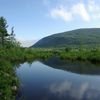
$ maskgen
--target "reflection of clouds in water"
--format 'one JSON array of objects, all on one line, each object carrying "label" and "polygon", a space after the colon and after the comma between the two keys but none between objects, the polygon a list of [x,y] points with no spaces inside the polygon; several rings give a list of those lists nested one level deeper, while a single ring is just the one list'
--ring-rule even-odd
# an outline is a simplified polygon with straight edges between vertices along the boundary
[{"label": "reflection of clouds in water", "polygon": [[82,84],[78,87],[77,88],[73,87],[72,87],[70,91],[70,95],[74,98],[76,98],[80,100],[81,99],[82,99],[85,93],[89,87],[89,83],[86,82]]},{"label": "reflection of clouds in water", "polygon": [[63,95],[68,91],[72,90],[71,89],[72,84],[69,82],[66,81],[60,84],[54,84],[50,86],[50,91],[53,93],[57,93],[62,96]]},{"label": "reflection of clouds in water", "polygon": [[98,86],[99,89],[96,90],[95,88],[95,90],[91,89],[87,90],[86,92],[86,96],[84,96],[88,99],[86,100],[100,100],[100,88]]},{"label": "reflection of clouds in water", "polygon": [[52,84],[49,89],[51,93],[55,94],[61,97],[62,95],[62,97],[66,95],[66,99],[68,95],[72,98],[79,100],[81,100],[85,98],[87,100],[88,99],[89,100],[93,100],[99,98],[100,99],[99,95],[100,97],[100,88],[96,89],[98,88],[93,88],[89,82],[80,83],[79,86],[77,83],[77,86],[75,82],[75,84],[70,82],[71,81],[66,81],[60,84]]}]

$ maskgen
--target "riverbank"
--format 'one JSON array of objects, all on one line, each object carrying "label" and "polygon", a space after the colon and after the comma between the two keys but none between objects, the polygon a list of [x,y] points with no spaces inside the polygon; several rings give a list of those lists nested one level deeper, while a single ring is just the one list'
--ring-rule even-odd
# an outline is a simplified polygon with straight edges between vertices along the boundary
[{"label": "riverbank", "polygon": [[34,60],[35,59],[45,59],[52,55],[52,53],[47,51],[43,51],[30,49],[20,48],[14,48],[6,49],[2,48],[1,50],[0,48],[0,100],[15,100],[15,98],[17,91],[19,82],[17,78],[16,79],[16,75],[15,71],[16,65],[20,64],[21,62]]},{"label": "riverbank", "polygon": [[9,49],[5,48],[7,49],[2,48],[1,50],[0,48],[0,100],[15,100],[15,95],[17,91],[19,82],[17,78],[16,79],[15,68],[14,66],[17,64],[21,64],[19,63],[27,61],[32,61],[36,59],[46,59],[50,57],[51,56],[55,56],[55,55],[60,57],[61,59],[70,60],[79,60],[88,61],[86,60],[93,62],[93,63],[96,62],[100,63],[100,48],[90,49],[82,49],[84,48],[78,49],[67,49],[69,48],[63,49],[51,49],[53,48],[47,49],[43,49],[27,48],[11,48]]},{"label": "riverbank", "polygon": [[17,78],[16,77],[15,72],[13,66],[13,64],[9,61],[5,60],[1,60],[0,58],[0,100],[15,100],[15,95],[17,91],[17,89],[19,82]]},{"label": "riverbank", "polygon": [[75,60],[74,61],[76,60],[83,61],[89,61],[93,63],[100,63],[100,49],[98,48],[94,48],[96,49],[74,49],[67,51],[60,52],[59,56],[63,59],[71,60]]}]

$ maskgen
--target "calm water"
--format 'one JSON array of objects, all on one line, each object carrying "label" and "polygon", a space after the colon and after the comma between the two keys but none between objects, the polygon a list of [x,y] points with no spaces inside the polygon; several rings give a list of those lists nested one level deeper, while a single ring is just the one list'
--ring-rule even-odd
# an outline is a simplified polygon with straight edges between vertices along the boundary
[{"label": "calm water", "polygon": [[[99,73],[100,75],[100,70],[99,65],[97,66],[93,64],[86,62],[87,63],[81,62],[77,62],[63,61],[58,58],[51,58],[45,61],[33,61],[31,64],[26,62],[20,65],[16,70],[17,76],[19,77],[20,81],[20,87],[16,100],[100,100],[100,78]],[[58,68],[63,68],[61,69],[56,69]]]}]

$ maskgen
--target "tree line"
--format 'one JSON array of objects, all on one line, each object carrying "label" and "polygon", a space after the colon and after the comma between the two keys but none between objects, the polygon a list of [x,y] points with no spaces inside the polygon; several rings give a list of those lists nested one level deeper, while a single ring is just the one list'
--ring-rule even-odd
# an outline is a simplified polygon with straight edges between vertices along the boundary
[{"label": "tree line", "polygon": [[2,16],[0,18],[0,48],[5,47],[7,48],[16,47],[20,45],[20,43],[16,40],[14,32],[14,27],[11,28],[11,33],[7,33],[9,32],[7,31],[8,25],[6,19]]}]

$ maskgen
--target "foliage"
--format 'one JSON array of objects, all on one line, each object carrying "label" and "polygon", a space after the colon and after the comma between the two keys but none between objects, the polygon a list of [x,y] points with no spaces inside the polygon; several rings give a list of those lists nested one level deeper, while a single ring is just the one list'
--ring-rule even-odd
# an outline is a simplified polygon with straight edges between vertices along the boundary
[{"label": "foliage", "polygon": [[[8,24],[7,26],[7,22],[4,17],[0,17],[0,100],[15,100],[15,91],[13,91],[12,87],[14,86],[18,86],[18,80],[16,77],[15,73],[15,69],[14,65],[15,65],[17,61],[18,64],[22,62],[27,61],[38,59],[46,59],[50,57],[51,56],[58,56],[63,59],[69,60],[87,60],[93,62],[100,62],[100,48],[84,48],[83,49],[82,44],[87,44],[93,45],[96,44],[100,44],[100,40],[97,39],[100,39],[100,34],[98,34],[100,31],[100,29],[94,29],[76,30],[72,31],[63,33],[64,34],[56,34],[45,38],[39,41],[35,46],[38,47],[50,47],[52,46],[54,48],[22,48],[18,45],[20,45],[20,43],[16,41],[14,31],[14,27],[12,27],[11,32],[11,34],[8,34],[7,30]],[[66,44],[67,42],[70,46],[71,45],[75,44],[74,46],[76,47],[73,48],[69,48],[69,46],[65,46]],[[81,44],[78,48],[75,45],[80,44]],[[57,44],[57,48],[55,48],[56,46]],[[62,46],[63,44],[63,48],[61,48]],[[81,38],[84,37],[84,39]],[[94,34],[95,33],[97,34]]]},{"label": "foliage", "polygon": [[14,85],[12,84],[17,85],[18,83],[18,81],[15,76],[14,67],[13,63],[19,63],[27,61],[32,61],[38,59],[46,59],[50,57],[51,56],[58,56],[62,59],[69,60],[79,60],[88,61],[86,60],[93,62],[100,62],[100,50],[99,48],[87,49],[83,48],[77,49],[68,49],[67,47],[67,51],[64,49],[44,49],[38,48],[40,49],[32,48],[22,48],[14,47],[16,48],[11,48],[7,49],[6,47],[6,49],[4,48],[0,49],[0,93],[2,93],[2,97],[1,95],[0,98],[2,100],[13,100],[14,98],[14,94],[13,96],[11,87]]},{"label": "foliage", "polygon": [[0,100],[15,100],[15,96],[13,95],[14,91],[12,90],[12,86],[15,85],[17,85],[18,81],[19,80],[15,77],[15,73],[14,70],[12,66],[13,66],[10,62],[6,60],[0,59],[0,92],[1,96],[0,94]]},{"label": "foliage", "polygon": [[4,47],[8,48],[16,46],[19,46],[19,43],[16,41],[14,31],[14,27],[11,28],[11,34],[8,33],[7,28],[8,27],[6,19],[4,17],[0,17],[0,47]]},{"label": "foliage", "polygon": [[66,32],[56,34],[48,36],[44,38],[43,38],[37,42],[37,43],[32,46],[33,47],[42,48],[51,47],[49,48],[54,47],[59,47],[57,48],[62,47],[67,47],[65,46],[70,47],[79,47],[81,46],[86,47],[90,47],[88,48],[92,47],[96,47],[100,46],[100,28],[89,28],[91,29],[87,28],[89,29],[79,29]]},{"label": "foliage", "polygon": [[14,32],[14,28],[12,26],[11,33],[11,34],[8,33],[7,28],[8,27],[6,19],[4,17],[0,17],[0,100],[15,100],[15,95],[13,95],[13,93],[16,92],[12,90],[13,85],[14,87],[18,85],[17,82],[18,84],[18,80],[15,75],[14,67],[13,66],[15,65],[11,65],[14,63],[11,62],[11,58],[13,58],[13,55],[17,55],[12,52],[16,52],[16,48],[15,50],[16,47],[18,50],[19,46],[19,42],[16,41]]},{"label": "foliage", "polygon": [[68,52],[60,52],[59,54],[61,58],[66,59],[75,60],[79,60],[88,61],[86,60],[93,62],[100,62],[100,49],[98,48],[99,49],[95,48],[90,49],[84,48],[79,48],[77,49],[72,49]]},{"label": "foliage", "polygon": [[0,17],[0,40],[1,46],[4,46],[5,42],[5,39],[8,35],[7,31],[7,27],[8,27],[6,19],[4,17]]}]

